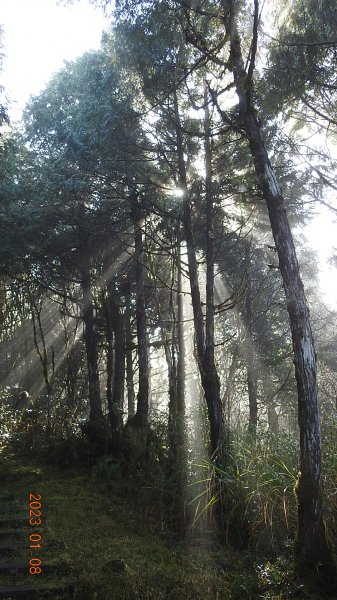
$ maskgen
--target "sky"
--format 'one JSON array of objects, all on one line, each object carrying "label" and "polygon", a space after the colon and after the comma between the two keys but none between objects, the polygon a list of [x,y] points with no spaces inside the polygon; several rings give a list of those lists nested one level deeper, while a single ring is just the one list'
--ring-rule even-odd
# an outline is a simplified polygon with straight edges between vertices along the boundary
[{"label": "sky", "polygon": [[109,23],[100,10],[92,6],[88,0],[75,0],[74,4],[66,6],[58,6],[56,0],[0,0],[0,22],[3,26],[4,32],[3,44],[4,60],[3,71],[1,75],[1,82],[10,101],[10,115],[13,120],[18,119],[30,95],[35,95],[44,87],[54,72],[58,71],[63,65],[65,60],[72,60],[84,53],[87,49],[99,49],[102,31],[108,28]]},{"label": "sky", "polygon": [[312,221],[306,228],[304,232],[312,247],[318,254],[318,267],[320,271],[319,280],[323,296],[323,300],[332,310],[337,310],[337,268],[329,262],[332,255],[337,256],[337,215],[326,208],[322,206],[317,214]]},{"label": "sky", "polygon": [[[51,76],[63,66],[65,60],[73,60],[87,50],[99,48],[102,32],[109,27],[109,22],[100,10],[93,7],[88,0],[75,0],[72,5],[63,6],[57,4],[57,0],[0,0],[0,23],[4,27],[3,51],[5,55],[3,69],[0,80],[10,101],[9,112],[12,121],[19,119],[23,108],[31,95],[37,94],[44,88]],[[310,244],[319,254],[319,265],[321,270],[320,283],[325,299],[332,309],[337,309],[337,273],[335,268],[329,267],[328,260],[337,244],[337,224],[330,213],[323,210],[312,222],[305,232]]]}]

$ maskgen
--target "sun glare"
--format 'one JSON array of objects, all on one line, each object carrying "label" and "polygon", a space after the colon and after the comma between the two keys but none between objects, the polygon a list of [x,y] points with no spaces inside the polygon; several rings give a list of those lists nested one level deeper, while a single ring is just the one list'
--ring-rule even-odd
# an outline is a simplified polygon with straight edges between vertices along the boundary
[{"label": "sun glare", "polygon": [[170,190],[169,193],[172,196],[174,196],[178,198],[182,198],[184,195],[184,190],[180,188],[174,188]]}]

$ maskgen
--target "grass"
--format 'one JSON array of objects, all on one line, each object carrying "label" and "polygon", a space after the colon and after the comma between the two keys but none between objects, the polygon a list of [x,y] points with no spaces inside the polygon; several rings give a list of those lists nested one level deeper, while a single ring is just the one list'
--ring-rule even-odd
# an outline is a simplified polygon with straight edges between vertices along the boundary
[{"label": "grass", "polygon": [[[254,446],[241,442],[233,446],[233,460],[231,468],[224,475],[223,486],[243,499],[243,508],[251,527],[249,549],[237,551],[227,547],[219,539],[205,510],[183,541],[170,533],[163,517],[165,513],[165,494],[162,489],[162,480],[148,484],[145,473],[123,474],[119,462],[108,459],[79,475],[76,470],[57,472],[55,468],[30,463],[7,452],[0,453],[0,479],[3,489],[14,494],[14,499],[28,506],[28,492],[42,495],[47,524],[44,541],[51,544],[41,556],[45,562],[61,563],[58,572],[41,575],[40,583],[70,580],[76,583],[76,599],[81,600],[246,600],[288,600],[292,598],[322,600],[324,596],[314,596],[294,581],[293,575],[291,539],[296,525],[296,508],[293,488],[297,472],[297,449],[289,439],[260,438]],[[205,481],[197,486],[203,500],[203,488],[206,505],[209,500],[207,493],[207,464],[200,477]],[[327,495],[335,499],[335,485],[330,484],[335,474],[326,488]],[[336,474],[330,452],[325,451],[331,461],[326,472]],[[196,496],[199,492],[191,487],[189,493]]]},{"label": "grass", "polygon": [[80,600],[132,600],[136,599],[171,600],[226,599],[240,600],[257,597],[257,576],[244,556],[225,550],[213,540],[205,548],[205,540],[192,540],[182,543],[164,540],[153,528],[153,516],[147,521],[146,506],[139,504],[139,498],[127,496],[125,482],[108,482],[93,476],[56,474],[49,469],[34,465],[18,464],[12,456],[2,454],[0,464],[0,479],[3,489],[14,494],[14,498],[28,505],[28,493],[41,494],[47,523],[46,540],[59,542],[53,551],[53,544],[41,554],[44,562],[53,561],[62,563],[61,571],[55,576],[42,574],[39,583],[47,581],[54,583],[63,578],[76,581],[76,598]]}]

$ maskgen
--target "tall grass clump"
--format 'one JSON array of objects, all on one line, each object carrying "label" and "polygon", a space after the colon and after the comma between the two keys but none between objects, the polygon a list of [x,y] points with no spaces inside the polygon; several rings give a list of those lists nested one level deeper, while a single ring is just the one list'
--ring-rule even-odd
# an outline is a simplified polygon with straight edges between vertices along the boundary
[{"label": "tall grass clump", "polygon": [[222,468],[207,460],[199,462],[199,478],[191,485],[192,491],[191,505],[195,507],[195,522],[209,515],[210,509],[215,505],[228,512],[223,521],[225,529],[223,533],[227,542],[231,542],[231,537],[237,535],[242,525],[248,532],[247,541],[251,547],[263,553],[273,551],[277,552],[285,547],[294,536],[296,531],[296,501],[294,490],[298,474],[298,442],[286,432],[276,435],[262,431],[252,437],[240,432],[231,432],[230,454],[226,468]]}]

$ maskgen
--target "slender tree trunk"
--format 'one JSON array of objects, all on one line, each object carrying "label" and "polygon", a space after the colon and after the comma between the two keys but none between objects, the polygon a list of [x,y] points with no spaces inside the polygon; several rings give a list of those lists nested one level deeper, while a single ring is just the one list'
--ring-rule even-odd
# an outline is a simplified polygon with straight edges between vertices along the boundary
[{"label": "slender tree trunk", "polygon": [[132,418],[135,413],[135,402],[134,381],[133,358],[133,353],[132,349],[133,345],[132,326],[131,315],[132,317],[131,306],[131,287],[128,283],[125,293],[126,308],[125,319],[126,353],[126,380],[127,388],[128,410],[128,419]]},{"label": "slender tree trunk", "polygon": [[177,414],[179,419],[183,422],[185,417],[185,350],[184,327],[184,299],[181,262],[181,252],[180,241],[179,243],[178,251],[177,278],[178,289],[177,292],[177,334],[178,348],[177,371]]},{"label": "slender tree trunk", "polygon": [[247,376],[247,381],[249,405],[249,428],[253,433],[256,429],[258,420],[257,391],[257,383],[255,357],[255,353],[253,339],[252,323],[253,315],[252,311],[251,268],[251,250],[250,245],[246,240],[245,245],[246,286],[246,289],[243,316],[243,320],[245,327],[245,353]]},{"label": "slender tree trunk", "polygon": [[81,274],[83,298],[83,311],[84,335],[87,361],[88,375],[89,399],[90,411],[88,420],[95,421],[103,418],[101,402],[99,374],[98,363],[97,340],[94,323],[94,314],[92,293],[91,284],[90,270],[83,265]]},{"label": "slender tree trunk", "polygon": [[[113,404],[113,385],[114,363],[114,337],[111,320],[110,307],[109,303],[108,294],[102,297],[102,304],[104,312],[105,324],[105,334],[107,346],[106,355],[106,374],[107,378],[106,389],[106,398],[110,418],[110,410]],[[105,266],[105,271],[107,268],[107,263]],[[107,284],[108,287],[108,281]]]},{"label": "slender tree trunk", "polygon": [[70,412],[76,404],[75,400],[76,382],[78,371],[78,361],[76,361],[76,335],[78,324],[76,324],[75,328],[71,327],[69,321],[67,314],[67,305],[65,295],[66,291],[64,288],[64,307],[63,311],[62,322],[64,333],[64,340],[66,371],[65,382],[67,402]]},{"label": "slender tree trunk", "polygon": [[67,403],[70,409],[75,405],[76,378],[78,369],[76,368],[75,361],[75,353],[73,348],[68,349],[66,364],[66,379]]},{"label": "slender tree trunk", "polygon": [[[23,343],[24,345],[24,367],[23,388],[30,392],[33,385],[32,371],[32,367],[30,351],[30,343],[31,341],[28,333],[28,329],[25,329],[25,335]],[[8,372],[10,372],[10,368]],[[6,355],[7,357],[7,352]]]},{"label": "slender tree trunk", "polygon": [[165,350],[168,361],[169,385],[169,429],[170,447],[172,451],[174,466],[179,460],[179,456],[182,456],[185,444],[185,439],[184,435],[185,429],[185,353],[184,330],[183,319],[184,319],[182,283],[181,256],[180,240],[178,238],[177,263],[177,280],[173,271],[173,286],[176,282],[177,291],[174,295],[176,300],[176,307],[172,307],[173,299],[173,293],[171,293],[171,303],[174,326],[172,330],[172,335],[171,350],[168,344]]},{"label": "slender tree trunk", "polygon": [[279,432],[279,421],[277,412],[274,405],[269,403],[268,408],[268,421],[269,431],[274,434],[278,434]]},{"label": "slender tree trunk", "polygon": [[149,405],[149,365],[146,322],[145,297],[144,251],[142,226],[140,225],[141,217],[141,209],[136,194],[133,194],[132,203],[131,216],[134,223],[135,249],[136,273],[136,310],[137,332],[138,352],[139,374],[139,383],[137,399],[137,409],[134,418],[134,422],[141,427],[145,427],[148,423]]},{"label": "slender tree trunk", "polygon": [[[168,418],[168,433],[169,447],[173,457],[175,456],[175,453],[177,441],[176,437],[177,433],[177,407],[178,403],[177,380],[176,342],[176,331],[174,325],[172,329],[172,339],[170,344],[168,337],[167,330],[163,323],[163,318],[157,291],[156,284],[155,285],[154,294],[157,313],[160,324],[161,338],[164,349],[167,367],[169,400],[168,407],[169,411]],[[170,297],[170,305],[173,316],[172,303],[173,291],[171,286]],[[156,276],[156,272],[151,273],[155,282]],[[173,274],[174,272],[174,265],[172,265]],[[172,285],[174,281],[174,274],[172,280]],[[173,462],[175,463],[175,458],[173,458]]]},{"label": "slender tree trunk", "polygon": [[81,275],[82,297],[84,333],[88,373],[89,403],[90,407],[89,417],[89,421],[95,421],[103,419],[101,400],[98,361],[97,338],[95,330],[93,300],[90,267],[90,260],[89,249],[90,245],[89,234],[85,227],[85,206],[80,202],[78,212],[79,222],[78,231],[81,261],[80,268]]},{"label": "slender tree trunk", "polygon": [[[175,91],[173,97],[179,178],[179,184],[183,194],[182,215],[185,239],[187,248],[189,274],[195,331],[197,354],[201,379],[206,401],[210,426],[211,454],[223,454],[224,430],[223,411],[220,396],[220,387],[214,360],[214,341],[212,337],[213,328],[212,321],[212,311],[210,307],[213,290],[213,279],[209,270],[208,275],[208,296],[206,304],[208,308],[207,347],[206,351],[206,343],[204,323],[199,287],[197,261],[193,232],[190,201],[185,167],[183,138],[177,94]],[[210,242],[213,236],[212,231],[207,237],[209,257],[212,261]],[[210,264],[209,269],[215,268]]]},{"label": "slender tree trunk", "polygon": [[112,401],[109,407],[109,415],[112,432],[117,433],[121,431],[123,426],[123,412],[124,390],[125,366],[125,340],[124,317],[121,311],[116,296],[112,281],[108,286],[108,294],[109,310],[112,329],[114,333],[114,381],[113,386]]},{"label": "slender tree trunk", "polygon": [[185,363],[184,315],[184,305],[183,282],[181,259],[181,243],[178,239],[177,264],[176,323],[176,338],[177,358],[175,366],[175,372],[176,380],[175,384],[176,394],[176,405],[174,429],[173,465],[176,485],[176,500],[174,508],[179,535],[184,535],[186,526],[186,518],[185,514],[186,500],[187,470],[187,460],[185,400],[185,378],[186,374]]},{"label": "slender tree trunk", "polygon": [[[330,580],[336,576],[327,542],[323,518],[322,500],[321,443],[316,378],[316,359],[308,309],[293,240],[280,189],[263,141],[258,120],[252,104],[252,69],[246,72],[242,57],[239,35],[233,13],[226,20],[231,47],[230,57],[237,94],[239,99],[240,125],[247,138],[262,192],[267,205],[272,231],[279,260],[279,266],[284,286],[291,329],[298,396],[298,414],[300,434],[300,471],[297,489],[298,507],[297,561],[300,574],[307,573],[311,578],[321,580],[325,577]],[[255,0],[255,16],[259,3]],[[256,38],[252,47],[256,47]]]},{"label": "slender tree trunk", "polygon": [[[55,368],[55,356],[53,347],[51,347],[51,373],[49,376],[50,365],[49,367],[48,349],[46,343],[45,335],[43,330],[41,317],[42,305],[38,306],[36,302],[32,299],[32,319],[34,343],[42,368],[47,394],[47,432],[51,432],[51,398]],[[40,338],[41,348],[39,342],[38,338]]]},{"label": "slender tree trunk", "polygon": [[225,418],[228,429],[229,429],[231,424],[232,408],[231,397],[232,399],[234,385],[235,375],[237,371],[238,365],[238,357],[239,353],[237,345],[236,345],[232,353],[228,374],[226,381],[224,393],[223,398],[223,403],[225,414]]},{"label": "slender tree trunk", "polygon": [[211,121],[209,110],[209,96],[206,83],[204,84],[204,104],[205,108],[204,129],[205,171],[206,221],[206,311],[205,350],[202,362],[201,360],[203,374],[202,379],[206,397],[209,396],[212,409],[213,420],[216,424],[216,430],[214,434],[218,439],[218,451],[221,456],[222,463],[224,464],[227,452],[224,446],[225,439],[224,432],[224,424],[223,409],[220,396],[220,383],[215,363],[214,344],[214,238],[214,215],[212,173]]}]

